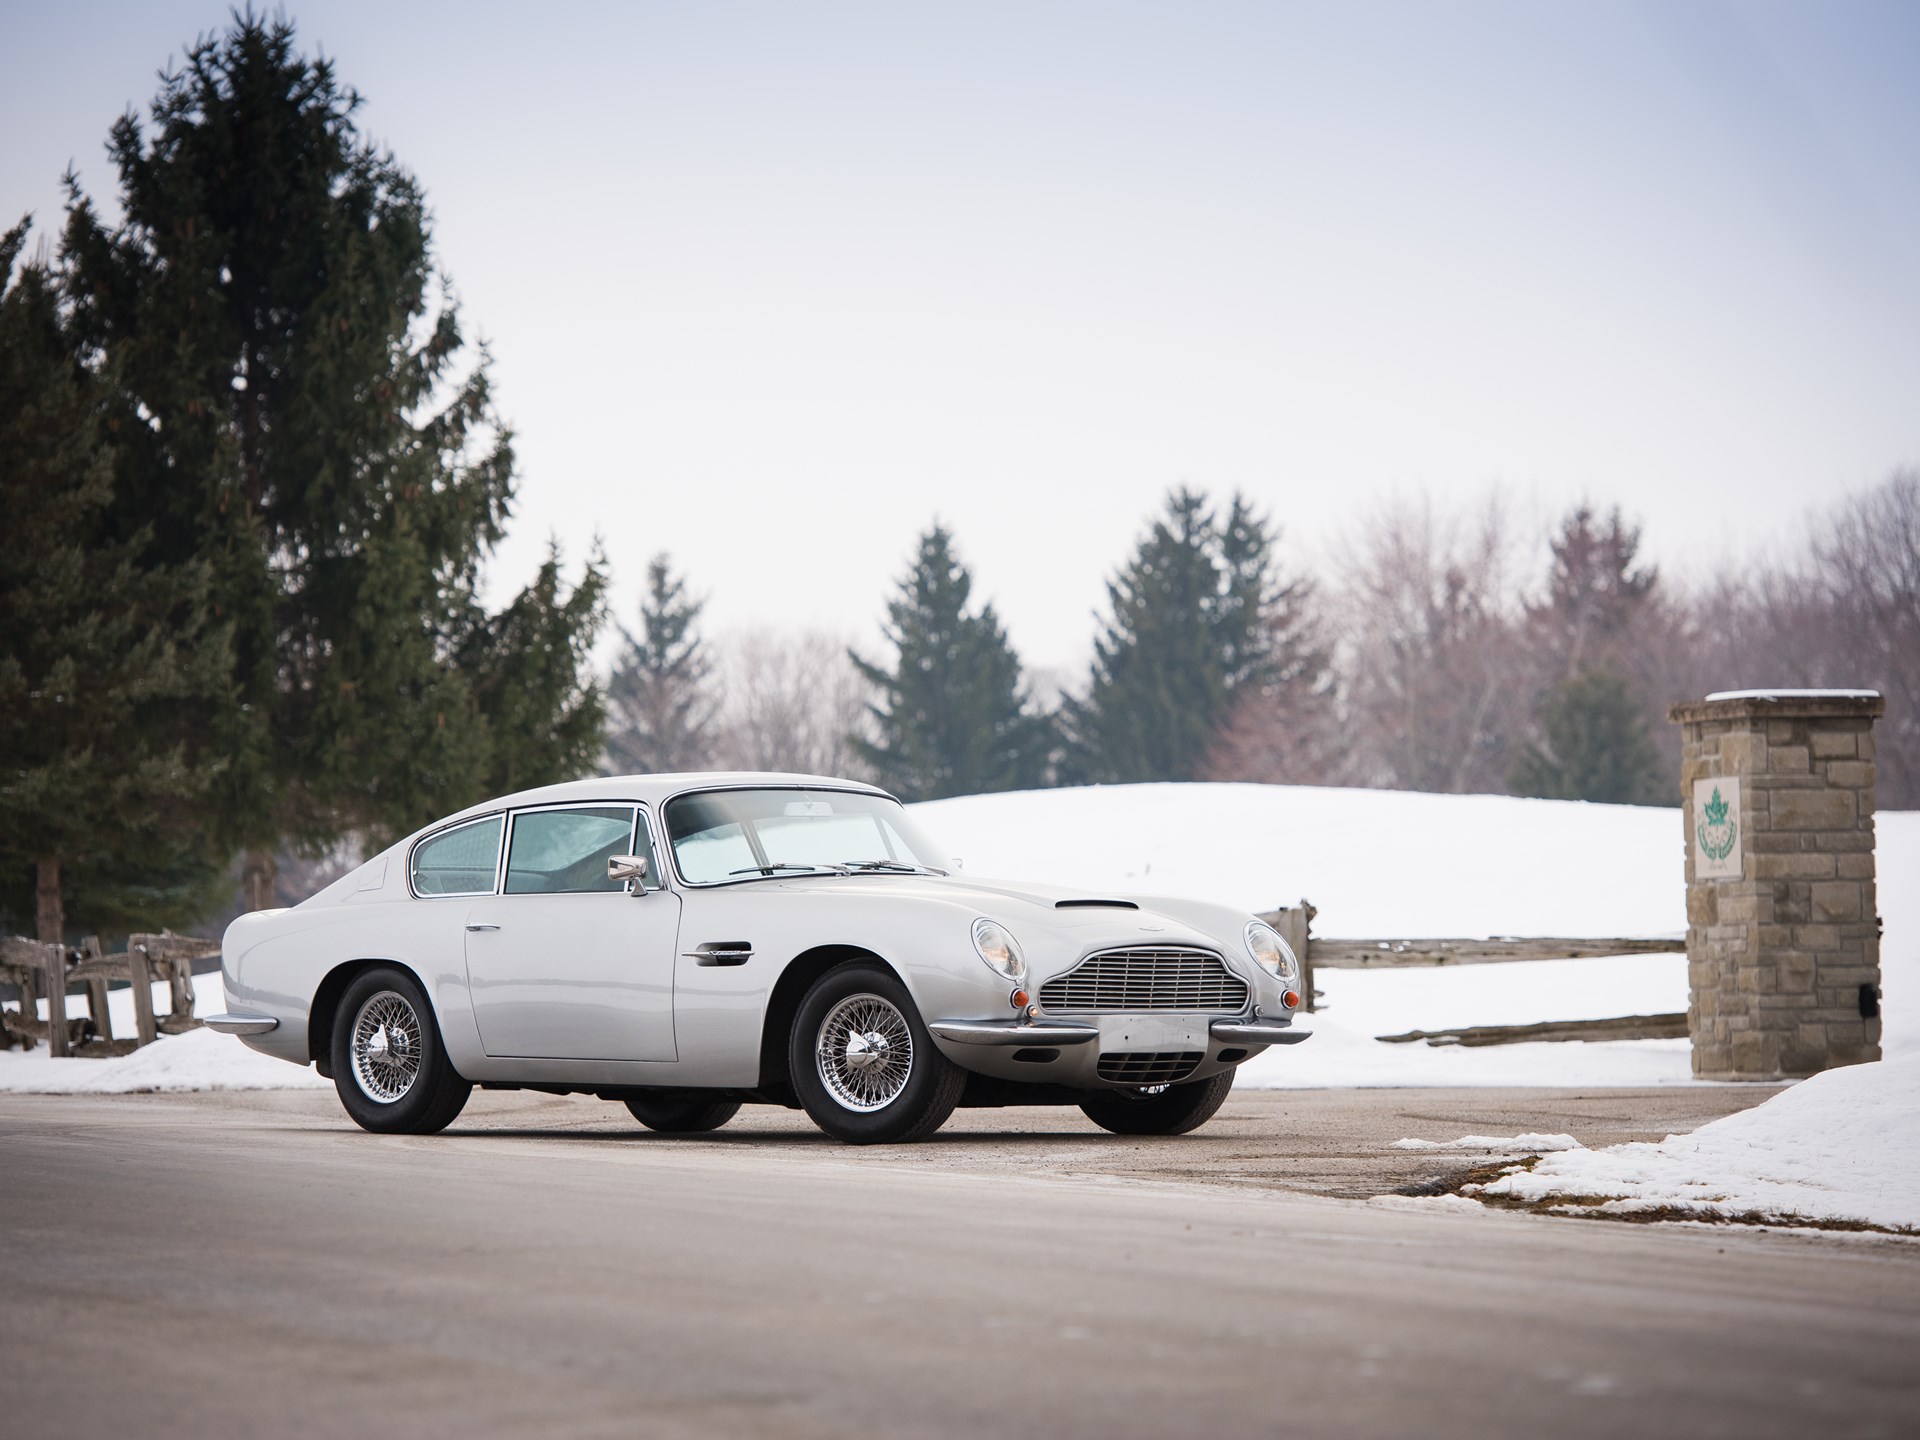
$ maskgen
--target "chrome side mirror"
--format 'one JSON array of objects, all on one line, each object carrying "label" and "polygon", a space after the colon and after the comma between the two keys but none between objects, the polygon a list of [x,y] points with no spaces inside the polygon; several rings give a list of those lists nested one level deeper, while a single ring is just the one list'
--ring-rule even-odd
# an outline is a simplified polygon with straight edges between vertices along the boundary
[{"label": "chrome side mirror", "polygon": [[642,856],[610,856],[607,863],[608,879],[623,883],[630,894],[641,895],[646,894],[645,879],[649,870],[648,860]]}]

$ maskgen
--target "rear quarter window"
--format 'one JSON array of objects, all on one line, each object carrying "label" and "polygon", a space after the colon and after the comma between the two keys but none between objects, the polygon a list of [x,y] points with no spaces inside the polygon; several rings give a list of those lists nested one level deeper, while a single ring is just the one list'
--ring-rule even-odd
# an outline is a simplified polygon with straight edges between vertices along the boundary
[{"label": "rear quarter window", "polygon": [[494,890],[504,817],[494,816],[435,835],[415,845],[412,858],[412,879],[414,892],[422,897],[490,893]]}]

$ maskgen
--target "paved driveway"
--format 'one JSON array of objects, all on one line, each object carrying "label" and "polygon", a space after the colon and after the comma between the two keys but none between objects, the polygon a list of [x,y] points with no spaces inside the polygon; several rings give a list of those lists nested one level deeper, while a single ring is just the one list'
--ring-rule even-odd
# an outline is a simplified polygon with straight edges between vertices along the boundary
[{"label": "paved driveway", "polygon": [[1691,1088],[1642,1100],[1616,1092],[1322,1092],[1240,1095],[1217,1125],[1180,1141],[1115,1140],[1054,1111],[971,1112],[922,1148],[852,1151],[823,1142],[788,1115],[756,1111],[712,1141],[651,1137],[603,1102],[483,1095],[453,1133],[429,1139],[376,1138],[351,1129],[326,1094],[94,1098],[0,1097],[1,1419],[20,1437],[328,1434],[613,1436],[1914,1435],[1920,1421],[1920,1247],[1882,1239],[1542,1219],[1425,1200],[1328,1198],[1415,1181],[1439,1160],[1383,1150],[1398,1136],[1566,1129],[1593,1143],[1665,1132],[1761,1096]]}]

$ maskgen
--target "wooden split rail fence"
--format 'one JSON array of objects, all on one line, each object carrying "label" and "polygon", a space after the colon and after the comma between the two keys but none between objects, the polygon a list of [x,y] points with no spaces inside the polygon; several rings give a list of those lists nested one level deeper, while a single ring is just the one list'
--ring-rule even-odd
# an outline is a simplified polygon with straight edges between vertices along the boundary
[{"label": "wooden split rail fence", "polygon": [[[53,1057],[116,1055],[152,1043],[161,1033],[177,1034],[201,1025],[194,1014],[193,963],[220,954],[218,942],[164,932],[129,936],[126,951],[103,955],[98,937],[91,937],[78,949],[10,936],[0,938],[0,981],[14,986],[19,997],[18,1011],[0,1011],[0,1045],[22,1044],[28,1049],[44,1038]],[[136,1035],[116,1040],[107,1003],[110,981],[126,981],[132,992]],[[68,989],[81,985],[89,1011],[87,1017],[68,1016]],[[171,1009],[157,1016],[154,1008],[153,985],[165,981]],[[47,1000],[48,1020],[38,1018],[38,1001]]]},{"label": "wooden split rail fence", "polygon": [[[1615,957],[1686,952],[1685,939],[1516,937],[1420,939],[1319,939],[1310,934],[1316,908],[1303,899],[1299,904],[1263,913],[1261,917],[1276,927],[1300,960],[1307,1010],[1315,1010],[1314,972],[1318,969],[1428,968],[1474,964]],[[1414,1031],[1376,1038],[1389,1042],[1476,1046],[1536,1040],[1611,1040],[1686,1037],[1687,1015],[1679,1013],[1507,1026],[1476,1026],[1437,1031]]]}]

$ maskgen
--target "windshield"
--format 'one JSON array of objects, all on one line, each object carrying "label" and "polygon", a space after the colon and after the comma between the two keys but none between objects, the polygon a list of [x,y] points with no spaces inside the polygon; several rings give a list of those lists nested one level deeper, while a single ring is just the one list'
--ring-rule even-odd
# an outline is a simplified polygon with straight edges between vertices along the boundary
[{"label": "windshield", "polygon": [[809,873],[898,872],[947,872],[951,863],[891,798],[864,793],[798,788],[706,791],[676,798],[665,809],[666,830],[682,877],[692,885]]}]

